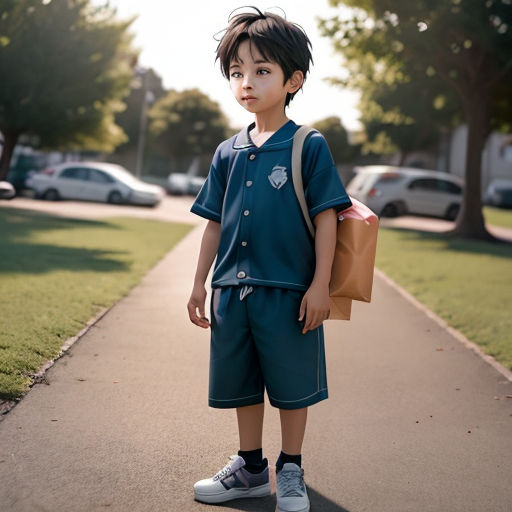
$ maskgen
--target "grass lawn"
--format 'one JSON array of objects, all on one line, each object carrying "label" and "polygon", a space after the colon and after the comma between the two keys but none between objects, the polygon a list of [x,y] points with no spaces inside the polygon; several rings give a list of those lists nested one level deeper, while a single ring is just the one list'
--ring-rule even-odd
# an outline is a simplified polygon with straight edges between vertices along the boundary
[{"label": "grass lawn", "polygon": [[[504,366],[512,370],[512,319],[510,302],[512,287],[512,245],[496,245],[486,242],[444,239],[440,234],[393,228],[379,228],[376,266],[454,328],[463,333],[467,338],[480,346],[484,352],[492,356]],[[495,224],[488,218],[489,223]]]},{"label": "grass lawn", "polygon": [[78,333],[93,316],[128,293],[153,266],[191,229],[190,225],[131,218],[111,218],[100,220],[85,220],[56,217],[26,210],[2,208],[0,214],[0,398],[12,399],[25,393],[32,382],[31,377],[49,360],[57,356],[65,340]]},{"label": "grass lawn", "polygon": [[505,209],[486,206],[483,209],[483,213],[486,225],[487,224],[508,228],[512,228],[512,209]]}]

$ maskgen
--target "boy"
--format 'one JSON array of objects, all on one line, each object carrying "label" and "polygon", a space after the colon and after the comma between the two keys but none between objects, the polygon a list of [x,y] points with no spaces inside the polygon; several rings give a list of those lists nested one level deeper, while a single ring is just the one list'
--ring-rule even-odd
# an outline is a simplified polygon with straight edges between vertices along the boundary
[{"label": "boy", "polygon": [[[301,456],[308,407],[328,397],[322,323],[329,315],[329,278],[334,255],[337,220],[336,213],[351,206],[324,138],[318,133],[308,135],[303,148],[303,181],[310,215],[316,227],[315,241],[311,239],[291,182],[291,155],[293,136],[299,126],[286,117],[285,109],[303,84],[311,62],[310,41],[300,28],[277,15],[258,12],[238,14],[231,21],[217,48],[222,70],[238,103],[255,116],[255,121],[237,135],[221,143],[215,153],[207,180],[190,210],[209,220],[203,236],[192,293],[187,307],[191,321],[202,328],[211,327],[209,405],[218,408],[236,408],[241,449],[216,476],[194,484],[195,499],[209,503],[218,503],[241,497],[258,497],[270,494],[268,462],[262,455],[262,435],[265,388],[272,406],[279,408],[282,434],[282,449],[276,464],[277,510],[289,512],[309,511],[309,501],[304,483]],[[205,316],[206,278],[216,255],[212,281],[211,324]]]}]

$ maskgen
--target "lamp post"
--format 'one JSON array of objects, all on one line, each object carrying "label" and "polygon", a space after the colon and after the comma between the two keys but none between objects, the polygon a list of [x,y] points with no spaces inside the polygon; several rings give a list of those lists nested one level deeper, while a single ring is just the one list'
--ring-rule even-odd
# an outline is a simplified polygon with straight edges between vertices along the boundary
[{"label": "lamp post", "polygon": [[143,92],[142,97],[138,139],[135,174],[137,178],[141,178],[142,171],[144,150],[146,134],[147,120],[147,105],[152,103],[154,100],[154,94],[149,90],[148,85],[149,70],[145,68],[139,67],[136,70],[137,75],[142,78],[142,86]]}]

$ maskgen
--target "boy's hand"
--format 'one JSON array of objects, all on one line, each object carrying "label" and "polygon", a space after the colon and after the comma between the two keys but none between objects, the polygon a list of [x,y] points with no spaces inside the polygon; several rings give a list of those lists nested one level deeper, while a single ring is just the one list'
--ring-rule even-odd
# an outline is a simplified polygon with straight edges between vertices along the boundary
[{"label": "boy's hand", "polygon": [[309,330],[313,330],[320,326],[324,320],[328,318],[330,309],[329,298],[329,286],[312,283],[310,287],[305,294],[302,300],[299,313],[299,321],[303,321],[304,315],[306,315],[305,323],[301,333],[304,334]]},{"label": "boy's hand", "polygon": [[[187,305],[190,320],[195,324],[203,328],[207,328],[210,327],[210,321],[206,318],[204,309],[207,293],[205,287],[201,285],[194,285],[191,296]],[[199,310],[199,315],[197,314],[197,310]]]}]

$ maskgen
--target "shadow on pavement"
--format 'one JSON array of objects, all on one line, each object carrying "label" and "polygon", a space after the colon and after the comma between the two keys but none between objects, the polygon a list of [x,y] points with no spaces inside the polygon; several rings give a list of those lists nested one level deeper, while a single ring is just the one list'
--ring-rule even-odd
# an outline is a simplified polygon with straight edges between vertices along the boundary
[{"label": "shadow on pavement", "polygon": [[[230,508],[233,509],[248,512],[275,512],[276,508],[276,498],[275,493],[267,498],[249,499],[246,500],[242,499],[235,500],[217,505],[216,507]],[[317,492],[308,485],[307,487],[311,508],[311,512],[350,512],[349,510],[339,505],[323,495]]]}]

